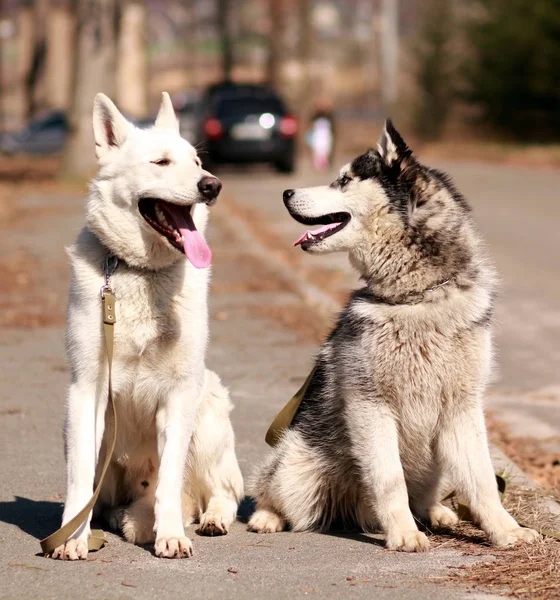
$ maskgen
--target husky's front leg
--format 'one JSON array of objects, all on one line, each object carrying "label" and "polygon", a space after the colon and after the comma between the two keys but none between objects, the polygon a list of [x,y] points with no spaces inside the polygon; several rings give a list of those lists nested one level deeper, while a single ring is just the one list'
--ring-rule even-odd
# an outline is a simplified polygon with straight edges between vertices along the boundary
[{"label": "husky's front leg", "polygon": [[[92,495],[98,454],[103,436],[106,401],[100,402],[96,412],[96,386],[94,381],[82,382],[71,383],[69,391],[64,428],[65,449],[67,469],[67,494],[63,516],[62,525],[66,525],[86,504]],[[85,521],[65,543],[55,549],[52,555],[54,559],[69,560],[87,559],[88,541],[90,534],[91,511]]]},{"label": "husky's front leg", "polygon": [[176,558],[191,557],[193,552],[191,540],[185,536],[182,514],[182,489],[187,455],[196,417],[196,410],[202,386],[193,380],[186,385],[178,386],[158,408],[156,419],[158,451],[160,461],[155,500],[155,530],[156,536],[155,553],[159,557]]},{"label": "husky's front leg", "polygon": [[498,490],[489,452],[483,413],[481,408],[475,406],[449,418],[440,432],[437,445],[438,457],[450,480],[456,485],[459,495],[465,498],[475,519],[488,535],[492,543],[499,546],[506,546],[514,544],[519,541],[534,542],[540,535],[532,529],[521,527],[502,505]]},{"label": "husky's front leg", "polygon": [[364,499],[375,513],[381,527],[386,536],[386,544],[389,549],[411,552],[426,551],[429,547],[428,539],[417,527],[410,509],[406,483],[400,458],[397,427],[394,416],[383,400],[374,399],[361,400],[353,399],[347,412],[352,451],[361,469],[363,488],[368,497]]}]

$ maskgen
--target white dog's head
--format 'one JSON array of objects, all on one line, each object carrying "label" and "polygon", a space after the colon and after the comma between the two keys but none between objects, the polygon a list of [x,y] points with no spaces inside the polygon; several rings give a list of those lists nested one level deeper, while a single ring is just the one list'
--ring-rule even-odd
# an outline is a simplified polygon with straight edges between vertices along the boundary
[{"label": "white dog's head", "polygon": [[102,94],[97,95],[94,102],[93,127],[99,170],[92,183],[86,218],[87,226],[111,252],[131,266],[152,269],[159,269],[185,257],[197,268],[208,267],[211,261],[211,253],[204,239],[203,234],[207,219],[207,205],[214,204],[221,189],[221,181],[203,169],[194,147],[180,136],[178,123],[168,93],[163,93],[162,103],[154,126],[146,130],[138,129],[124,118],[109,98]]}]

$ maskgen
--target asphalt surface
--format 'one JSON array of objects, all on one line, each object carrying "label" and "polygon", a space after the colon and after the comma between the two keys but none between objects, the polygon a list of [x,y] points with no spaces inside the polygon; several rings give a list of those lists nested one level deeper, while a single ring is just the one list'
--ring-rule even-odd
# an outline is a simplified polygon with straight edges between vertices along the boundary
[{"label": "asphalt surface", "polygon": [[[224,538],[205,538],[188,529],[195,548],[194,558],[174,561],[154,558],[151,548],[132,546],[111,533],[108,546],[81,563],[57,562],[40,557],[38,540],[59,526],[65,485],[61,425],[68,375],[64,360],[62,323],[38,328],[12,328],[1,330],[0,365],[0,451],[2,458],[0,484],[0,598],[148,598],[183,595],[193,598],[282,598],[312,595],[328,598],[364,597],[449,599],[483,597],[478,591],[435,583],[453,568],[492,556],[466,556],[462,550],[444,545],[420,556],[385,551],[378,536],[349,534],[328,535],[283,533],[264,536],[247,533],[243,522],[252,509],[249,499],[240,506],[240,520]],[[211,304],[211,342],[208,361],[230,388],[236,407],[233,415],[239,461],[245,477],[265,453],[264,432],[274,415],[306,378],[316,346],[296,328],[286,326],[273,315],[297,313],[302,303],[285,282],[278,281],[255,256],[249,244],[236,238],[219,203],[215,208],[209,238],[215,257]],[[530,217],[538,202],[553,210],[545,186],[524,203],[522,197],[510,201],[506,194],[493,209],[505,215],[512,238],[532,235],[534,247],[515,250],[515,256],[526,261],[522,267],[506,257],[509,235],[492,234],[492,218],[480,212],[505,280],[506,310],[499,341],[509,346],[502,354],[502,382],[528,390],[556,384],[553,359],[559,355],[552,338],[558,335],[558,281],[554,281],[552,217]],[[53,279],[53,291],[67,286],[63,246],[71,241],[81,226],[83,201],[74,197],[27,197],[17,228],[1,232],[0,253],[22,248],[38,258],[42,275]],[[289,178],[258,170],[255,174],[223,173],[224,185],[233,202],[244,203],[277,231],[280,238],[300,231],[281,210],[281,190],[318,178],[312,175]],[[335,257],[325,266],[341,270],[341,286],[352,279],[343,257]],[[531,271],[549,243],[542,280]],[[510,192],[523,191],[521,175]],[[65,303],[61,300],[51,309],[63,314]],[[551,186],[560,183],[558,174],[549,173]],[[507,203],[511,202],[518,216],[513,221]],[[472,179],[467,166],[462,176],[467,184]],[[524,351],[529,359],[517,361]],[[481,191],[491,186],[482,180]],[[525,233],[516,235],[514,224]]]}]

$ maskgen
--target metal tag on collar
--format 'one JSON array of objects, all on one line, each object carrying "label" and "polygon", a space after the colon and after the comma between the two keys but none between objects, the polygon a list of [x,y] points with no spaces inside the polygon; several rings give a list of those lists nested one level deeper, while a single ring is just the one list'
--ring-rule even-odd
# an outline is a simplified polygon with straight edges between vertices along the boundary
[{"label": "metal tag on collar", "polygon": [[105,284],[101,288],[100,292],[101,294],[101,298],[104,298],[105,294],[109,293],[113,293],[110,283],[110,279],[112,275],[116,269],[118,265],[118,258],[113,255],[107,255],[104,260],[103,265],[103,269],[105,277]]}]

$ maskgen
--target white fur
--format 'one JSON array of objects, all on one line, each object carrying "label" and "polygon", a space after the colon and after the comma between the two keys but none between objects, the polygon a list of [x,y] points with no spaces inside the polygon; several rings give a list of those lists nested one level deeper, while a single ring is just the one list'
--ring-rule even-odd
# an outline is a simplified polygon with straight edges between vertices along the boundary
[{"label": "white fur", "polygon": [[[207,299],[209,269],[196,269],[167,239],[149,226],[137,210],[140,197],[155,197],[182,205],[194,205],[191,213],[199,231],[204,232],[208,210],[200,201],[197,183],[205,175],[194,148],[179,136],[173,109],[165,93],[154,129],[138,130],[125,120],[110,100],[100,94],[95,98],[94,129],[100,171],[92,183],[85,226],[69,252],[72,270],[67,321],[67,350],[71,373],[64,432],[67,464],[67,496],[62,523],[69,521],[89,500],[107,445],[103,438],[107,400],[107,363],[102,335],[100,289],[103,283],[102,263],[108,252],[117,256],[120,262],[110,281],[117,299],[112,385],[118,418],[118,437],[115,452],[95,510],[122,529],[127,540],[138,543],[154,542],[157,557],[191,556],[192,546],[183,525],[200,518],[202,534],[227,534],[244,488],[234,449],[234,439],[229,417],[231,406],[228,394],[216,375],[204,368],[208,332]],[[68,542],[55,550],[54,559],[86,559],[90,524],[89,517]],[[171,162],[164,167],[153,163],[163,156]]]}]

